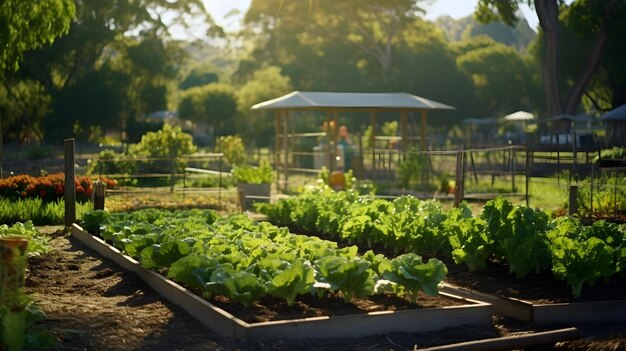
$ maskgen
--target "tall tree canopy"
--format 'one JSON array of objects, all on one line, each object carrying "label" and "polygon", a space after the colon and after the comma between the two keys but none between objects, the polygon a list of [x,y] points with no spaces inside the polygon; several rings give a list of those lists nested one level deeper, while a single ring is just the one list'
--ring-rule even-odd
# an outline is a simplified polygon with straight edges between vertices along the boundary
[{"label": "tall tree canopy", "polygon": [[[9,79],[5,79],[3,83],[8,87],[22,80],[34,81],[45,88],[41,91],[53,97],[54,107],[46,119],[55,121],[45,123],[46,137],[57,138],[72,135],[76,123],[89,124],[96,123],[104,129],[125,130],[128,119],[135,119],[153,111],[168,108],[167,91],[177,77],[177,71],[184,60],[184,51],[170,36],[171,24],[183,25],[191,18],[200,17],[210,24],[214,23],[200,0],[75,0],[75,20],[70,23],[68,35],[58,39],[50,46],[26,52],[19,71]],[[105,108],[96,109],[102,102],[115,100]],[[95,94],[84,94],[84,87],[89,87]],[[76,103],[75,99],[82,96],[80,102]],[[39,3],[31,0],[23,3]]]},{"label": "tall tree canopy", "polygon": [[[575,114],[580,104],[581,99],[601,63],[603,55],[610,37],[619,34],[620,24],[622,28],[626,2],[619,0],[576,0],[570,5],[566,5],[560,0],[479,0],[475,14],[478,19],[484,22],[500,20],[512,25],[516,22],[520,3],[526,3],[534,6],[538,16],[543,38],[543,81],[545,100],[548,113],[552,115],[563,113]],[[561,49],[560,45],[562,22],[569,8],[575,8],[579,16],[578,29],[586,31],[594,36],[592,43],[585,52],[578,52],[583,58],[583,63],[578,69],[571,82],[565,85],[560,82],[562,59],[570,59],[560,55]]]},{"label": "tall tree canopy", "polygon": [[[295,90],[354,91],[405,91],[450,104],[465,112],[474,115],[478,114],[471,79],[457,67],[455,53],[441,31],[432,23],[420,18],[423,13],[419,6],[424,1],[406,0],[348,0],[339,2],[330,0],[305,1],[253,0],[245,18],[247,37],[253,48],[247,56],[242,59],[234,77],[235,82],[242,84],[264,65],[272,65],[280,67],[282,74],[288,76]],[[432,118],[433,123],[445,124],[451,120],[445,118]]]},{"label": "tall tree canopy", "polygon": [[25,51],[35,49],[47,44],[51,44],[58,37],[68,32],[71,21],[75,14],[75,8],[73,0],[45,0],[35,1],[13,0],[4,0],[0,5],[0,43],[4,43],[0,47],[0,70],[16,70]]}]

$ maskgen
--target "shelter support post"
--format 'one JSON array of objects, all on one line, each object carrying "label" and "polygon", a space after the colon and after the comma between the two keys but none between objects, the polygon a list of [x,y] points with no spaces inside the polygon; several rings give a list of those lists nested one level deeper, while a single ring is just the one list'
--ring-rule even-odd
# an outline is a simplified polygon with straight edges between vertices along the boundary
[{"label": "shelter support post", "polygon": [[324,130],[326,134],[327,148],[326,153],[327,151],[328,165],[327,163],[330,172],[332,170],[333,158],[333,154],[331,146],[332,137],[331,124],[331,115],[330,111],[326,111],[325,124],[325,130]]},{"label": "shelter support post", "polygon": [[408,115],[407,111],[404,110],[400,112],[401,136],[402,140],[401,149],[404,155],[408,148],[408,136],[407,129],[408,119]]},{"label": "shelter support post", "polygon": [[284,112],[283,134],[284,162],[284,186],[283,188],[285,192],[288,190],[288,185],[289,151],[289,143],[288,139],[289,131],[289,113],[286,109]]},{"label": "shelter support post", "polygon": [[274,162],[276,173],[276,190],[280,189],[280,154],[281,148],[280,144],[281,122],[281,111],[276,109],[275,114],[275,143]]},{"label": "shelter support post", "polygon": [[372,170],[373,174],[376,168],[376,154],[375,149],[376,127],[376,121],[377,115],[375,111],[370,112],[371,118],[371,131],[370,142],[372,149]]},{"label": "shelter support post", "polygon": [[332,144],[333,154],[331,168],[332,172],[337,170],[337,156],[339,155],[338,148],[338,127],[337,123],[338,119],[338,113],[335,109],[332,112],[332,119],[331,123],[332,131]]},{"label": "shelter support post", "polygon": [[427,116],[427,111],[425,110],[421,110],[421,116],[420,137],[420,144],[421,150],[426,150],[427,148],[426,136]]}]

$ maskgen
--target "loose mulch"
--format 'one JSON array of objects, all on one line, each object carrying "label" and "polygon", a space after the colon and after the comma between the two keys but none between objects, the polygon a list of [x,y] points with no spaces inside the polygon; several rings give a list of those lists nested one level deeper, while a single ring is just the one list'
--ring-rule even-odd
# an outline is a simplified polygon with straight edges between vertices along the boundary
[{"label": "loose mulch", "polygon": [[[559,328],[564,326],[535,326],[495,317],[492,326],[468,326],[460,328],[452,328],[437,332],[417,334],[395,333],[356,339],[331,339],[294,341],[286,340],[261,341],[255,340],[242,341],[222,337],[158,295],[134,274],[128,272],[89,249],[57,228],[42,228],[52,236],[51,243],[57,250],[48,256],[31,259],[26,285],[28,291],[47,314],[47,319],[42,323],[60,339],[57,350],[258,350],[404,350],[519,333]],[[553,347],[558,350],[617,350],[626,349],[626,323],[578,324],[584,338],[578,341],[559,343]]]}]

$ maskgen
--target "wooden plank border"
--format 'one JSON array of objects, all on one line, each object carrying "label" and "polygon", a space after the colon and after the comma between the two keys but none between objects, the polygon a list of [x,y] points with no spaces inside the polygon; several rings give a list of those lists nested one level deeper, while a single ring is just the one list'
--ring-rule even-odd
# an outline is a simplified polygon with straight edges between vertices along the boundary
[{"label": "wooden plank border", "polygon": [[584,322],[599,322],[622,321],[626,320],[626,300],[620,300],[585,302],[542,304],[535,304],[529,301],[481,293],[449,284],[445,284],[441,291],[467,298],[483,301],[492,304],[494,312],[502,315],[537,324]]},{"label": "wooden plank border", "polygon": [[491,323],[492,306],[488,303],[441,292],[442,296],[461,300],[467,304],[456,306],[397,311],[387,311],[332,317],[319,317],[258,323],[247,323],[192,293],[178,284],[152,271],[143,268],[139,262],[121,252],[101,239],[86,232],[77,224],[72,225],[72,236],[90,248],[124,268],[137,274],[156,291],[171,302],[178,305],[201,322],[223,336],[241,339],[253,338],[262,339],[296,339],[351,338],[394,332],[416,333],[439,330],[450,327],[481,324],[487,325]]}]

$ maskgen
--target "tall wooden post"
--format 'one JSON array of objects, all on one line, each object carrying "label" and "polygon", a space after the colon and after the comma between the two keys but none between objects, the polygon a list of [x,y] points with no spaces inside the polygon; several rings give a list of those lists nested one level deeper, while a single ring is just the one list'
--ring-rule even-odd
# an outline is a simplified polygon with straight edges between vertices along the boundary
[{"label": "tall wooden post", "polygon": [[455,184],[454,203],[455,208],[463,201],[464,193],[464,148],[463,146],[457,151],[456,160],[456,171]]},{"label": "tall wooden post", "polygon": [[278,109],[275,113],[275,140],[274,161],[274,165],[276,172],[276,190],[280,189],[280,173],[281,175],[280,168],[280,144],[281,122],[281,113]]},{"label": "tall wooden post", "polygon": [[338,150],[338,127],[337,123],[338,117],[338,112],[333,110],[332,115],[332,133],[333,139],[332,137],[333,145],[333,155],[331,167],[331,171],[336,171],[337,169],[336,164],[337,166],[337,161],[336,159],[339,153]]},{"label": "tall wooden post", "polygon": [[3,158],[3,136],[2,119],[2,115],[0,111],[0,179],[4,178],[3,177],[3,162],[2,164]]},{"label": "tall wooden post", "polygon": [[376,127],[376,119],[377,115],[375,111],[371,111],[371,131],[370,141],[372,148],[372,176],[373,178],[376,167],[376,154],[375,149]]},{"label": "tall wooden post", "polygon": [[331,147],[332,136],[331,125],[331,115],[330,111],[326,111],[325,122],[325,128],[324,132],[326,133],[326,153],[328,169],[329,172],[332,171],[333,157],[333,153]]},{"label": "tall wooden post", "polygon": [[289,147],[288,143],[289,125],[289,115],[287,110],[285,110],[283,116],[283,142],[284,162],[283,166],[284,174],[284,186],[283,188],[286,193],[288,187],[288,178],[289,156]]},{"label": "tall wooden post", "polygon": [[526,206],[529,207],[529,190],[531,173],[530,168],[531,170],[531,152],[527,145],[526,154],[526,162],[525,177],[526,175],[525,183],[526,181],[525,188],[525,198]]},{"label": "tall wooden post", "polygon": [[578,206],[577,198],[578,194],[578,186],[576,185],[570,185],[569,188],[569,197],[568,212],[569,216],[572,216],[577,212]]},{"label": "tall wooden post", "polygon": [[516,151],[515,147],[512,147],[511,154],[511,179],[512,193],[516,193],[515,177],[516,169]]},{"label": "tall wooden post", "polygon": [[401,111],[400,113],[401,129],[401,133],[402,143],[401,148],[404,157],[404,154],[408,149],[408,145],[407,120],[408,120],[407,111]]},{"label": "tall wooden post", "polygon": [[74,138],[64,139],[64,152],[65,150],[64,159],[65,185],[65,192],[64,196],[65,206],[65,226],[69,227],[76,221],[76,199],[75,176],[75,142]]},{"label": "tall wooden post", "polygon": [[426,136],[427,118],[427,111],[425,110],[421,110],[421,116],[420,137],[420,142],[421,150],[425,151],[427,148]]}]

